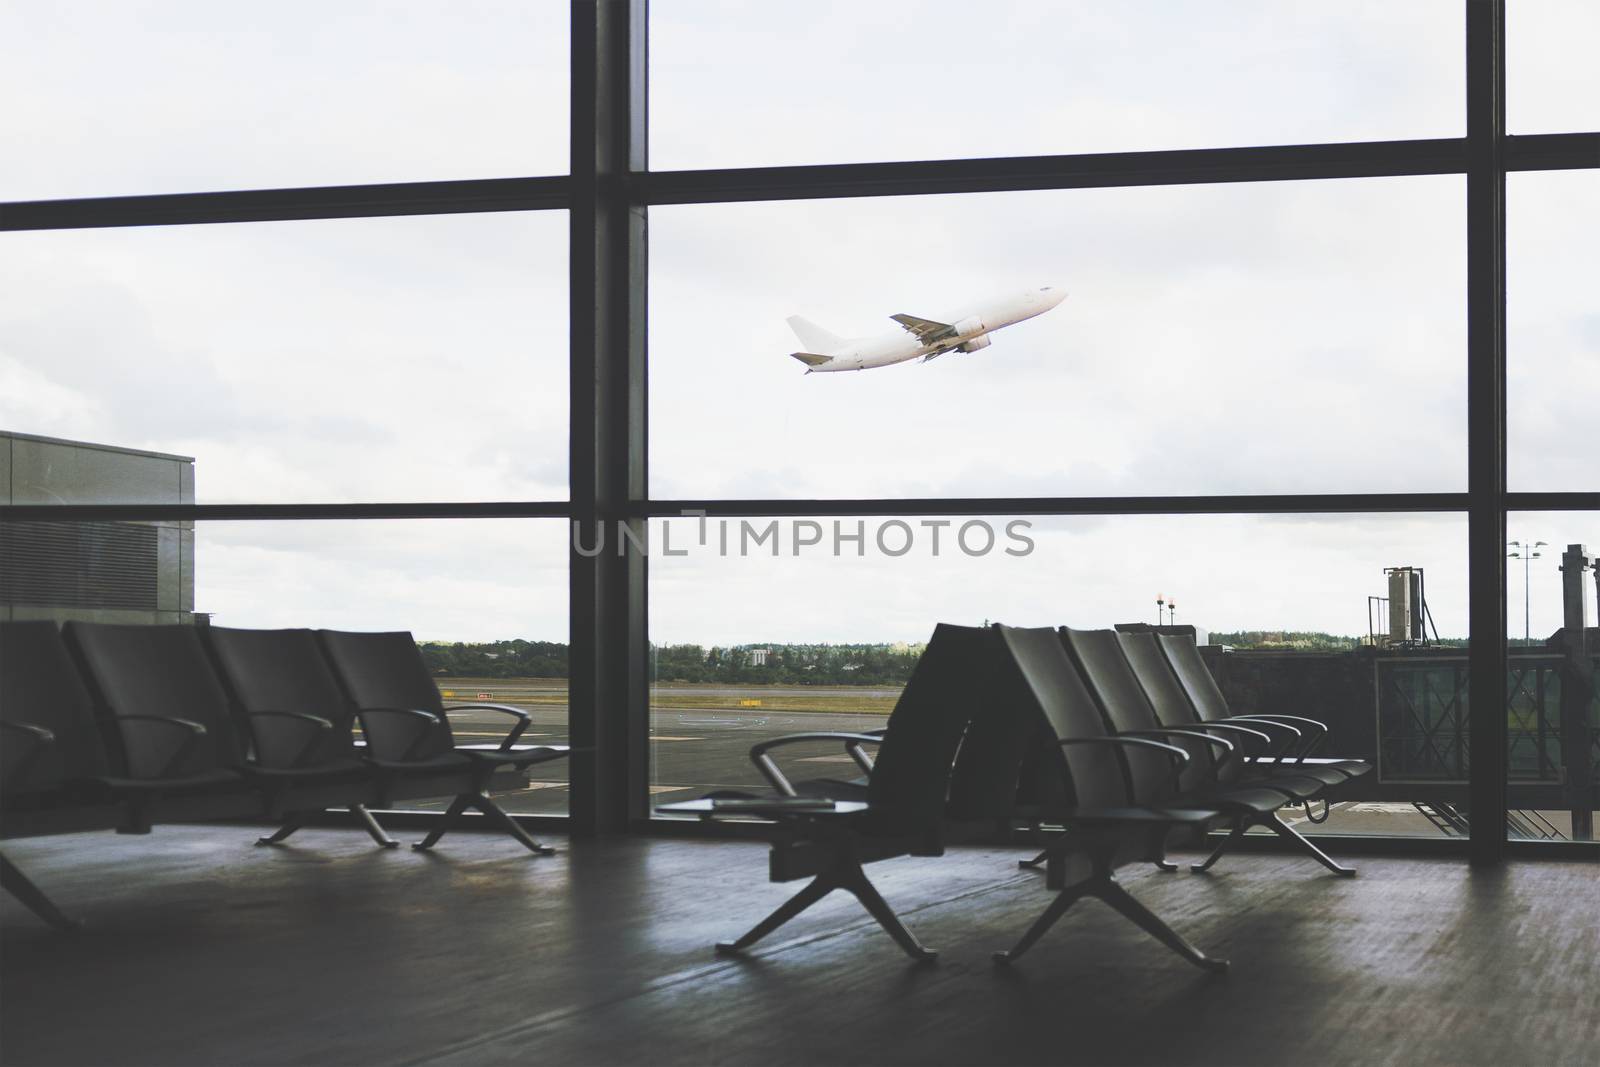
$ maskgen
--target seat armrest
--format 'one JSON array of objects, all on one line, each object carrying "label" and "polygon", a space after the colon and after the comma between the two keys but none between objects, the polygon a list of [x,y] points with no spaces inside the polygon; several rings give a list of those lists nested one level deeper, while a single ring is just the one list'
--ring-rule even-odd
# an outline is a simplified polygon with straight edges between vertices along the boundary
[{"label": "seat armrest", "polygon": [[807,732],[783,736],[756,743],[750,750],[749,757],[760,772],[781,796],[790,797],[798,795],[793,786],[768,754],[771,749],[797,743],[823,741],[843,741],[848,754],[869,776],[874,765],[861,746],[869,744],[881,744],[883,740],[881,733]]},{"label": "seat armrest", "polygon": [[[118,715],[114,720],[123,740],[128,759],[128,773],[130,778],[145,780],[181,777],[200,739],[207,735],[207,728],[200,723],[175,717],[140,715]],[[158,759],[150,747],[154,737],[164,734],[171,738],[172,751],[165,759]]]},{"label": "seat armrest", "polygon": [[[265,709],[247,712],[257,759],[263,766],[297,768],[305,766],[323,739],[334,730],[334,725],[329,719],[300,712]],[[293,751],[286,761],[277,757],[286,750]]]},{"label": "seat armrest", "polygon": [[0,765],[0,781],[7,781],[20,776],[44,751],[55,743],[55,734],[46,728],[35,724],[0,720],[0,732],[11,735],[0,750],[5,755]]},{"label": "seat armrest", "polygon": [[1231,718],[1251,722],[1270,723],[1295,729],[1302,733],[1309,731],[1310,735],[1301,746],[1295,756],[1302,757],[1310,755],[1328,734],[1327,725],[1319,721],[1303,717],[1273,713],[1254,713]]},{"label": "seat armrest", "polygon": [[1185,723],[1182,729],[1203,731],[1218,730],[1244,737],[1253,738],[1268,748],[1273,744],[1272,737],[1266,732],[1246,725],[1229,722],[1222,723],[1214,722]]},{"label": "seat armrest", "polygon": [[1216,769],[1236,757],[1236,746],[1229,740],[1185,728],[1162,728],[1122,731],[1119,736],[1182,737],[1205,742],[1215,747],[1209,777],[1214,781],[1216,777]]},{"label": "seat armrest", "polygon": [[512,716],[518,720],[499,746],[503,750],[510,750],[516,742],[532,722],[531,715],[522,709],[507,705],[490,703],[447,704],[444,710],[448,712],[460,710],[487,710]]},{"label": "seat armrest", "polygon": [[367,742],[366,748],[373,758],[390,759],[376,751],[379,746],[373,744],[376,735],[368,719],[412,719],[421,724],[414,735],[395,759],[396,762],[405,762],[417,759],[421,745],[442,722],[442,717],[433,712],[419,709],[399,708],[364,708],[357,711]]},{"label": "seat armrest", "polygon": [[1165,737],[1169,736],[1186,737],[1207,742],[1220,750],[1223,757],[1235,751],[1236,747],[1233,742],[1223,738],[1213,737],[1199,731],[1186,728],[1151,728],[1147,729],[1121,731],[1118,736],[1127,737]]},{"label": "seat armrest", "polygon": [[1095,744],[1118,745],[1133,747],[1146,747],[1165,751],[1169,759],[1173,761],[1173,785],[1175,791],[1181,792],[1181,778],[1184,768],[1191,760],[1190,754],[1180,747],[1140,737],[1119,735],[1097,737],[1060,739],[1055,742],[1058,747]]},{"label": "seat armrest", "polygon": [[1304,735],[1302,731],[1289,724],[1272,720],[1253,718],[1249,716],[1231,716],[1223,723],[1246,725],[1253,729],[1258,729],[1282,739],[1270,753],[1275,758],[1284,758]]}]

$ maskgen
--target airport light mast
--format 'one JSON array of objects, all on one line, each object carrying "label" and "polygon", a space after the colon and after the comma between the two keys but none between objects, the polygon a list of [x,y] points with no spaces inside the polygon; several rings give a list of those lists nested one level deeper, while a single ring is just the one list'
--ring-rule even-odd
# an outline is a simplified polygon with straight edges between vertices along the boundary
[{"label": "airport light mast", "polygon": [[1530,612],[1530,596],[1529,591],[1531,560],[1543,557],[1537,548],[1548,545],[1543,541],[1536,541],[1531,544],[1514,540],[1507,543],[1513,550],[1507,553],[1507,559],[1521,559],[1524,563],[1524,582],[1525,624],[1524,645],[1529,644],[1531,639]]}]

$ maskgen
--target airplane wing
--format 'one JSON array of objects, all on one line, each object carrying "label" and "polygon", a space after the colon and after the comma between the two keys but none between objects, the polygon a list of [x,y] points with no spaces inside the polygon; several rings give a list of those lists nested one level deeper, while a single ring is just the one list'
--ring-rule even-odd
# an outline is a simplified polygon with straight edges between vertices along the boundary
[{"label": "airplane wing", "polygon": [[953,325],[900,313],[891,316],[891,318],[917,337],[920,342],[927,344],[953,335],[954,329]]}]

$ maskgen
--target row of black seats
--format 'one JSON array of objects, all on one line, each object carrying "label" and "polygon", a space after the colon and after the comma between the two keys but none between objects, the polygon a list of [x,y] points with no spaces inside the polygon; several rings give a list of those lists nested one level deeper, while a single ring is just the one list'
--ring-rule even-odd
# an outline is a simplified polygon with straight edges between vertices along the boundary
[{"label": "row of black seats", "polygon": [[[1209,870],[1229,844],[1252,825],[1267,825],[1342,876],[1356,873],[1336,863],[1279,817],[1282,807],[1309,803],[1370,768],[1364,761],[1313,755],[1327,731],[1322,723],[1289,714],[1231,715],[1192,638],[1169,634],[940,625],[882,732],[869,734],[805,734],[756,746],[751,758],[777,790],[770,798],[722,793],[660,809],[705,817],[758,815],[774,821],[771,880],[812,879],[803,890],[739,939],[718,945],[720,951],[742,951],[836,888],[853,893],[911,956],[932,958],[865,877],[862,864],[899,855],[940,855],[947,839],[965,826],[1022,825],[1062,829],[1027,866],[1043,865],[1056,898],[1000,961],[1018,958],[1076,901],[1088,895],[1102,900],[1192,962],[1210,970],[1227,966],[1189,943],[1118,885],[1114,871],[1129,862],[1152,862],[1169,871],[1165,848],[1173,837],[1198,839],[1216,827],[1231,832],[1195,871]],[[769,755],[774,747],[820,741],[843,743],[854,754],[873,747],[877,753],[862,779],[791,782]]]},{"label": "row of black seats", "polygon": [[[488,792],[492,774],[501,766],[523,767],[567,756],[566,746],[519,744],[532,718],[523,710],[498,704],[445,704],[409,632],[351,633],[302,629],[250,630],[213,627],[0,622],[0,838],[102,828],[145,834],[153,823],[229,818],[281,819],[281,828],[260,843],[279,843],[324,809],[348,808],[384,848],[396,846],[368,810],[404,799],[454,795],[447,819],[414,847],[430,848],[472,808],[536,853],[548,852],[495,803]],[[457,745],[447,712],[463,709],[503,714],[513,721],[499,744]],[[53,926],[75,926],[13,863],[0,854],[0,884]]]}]

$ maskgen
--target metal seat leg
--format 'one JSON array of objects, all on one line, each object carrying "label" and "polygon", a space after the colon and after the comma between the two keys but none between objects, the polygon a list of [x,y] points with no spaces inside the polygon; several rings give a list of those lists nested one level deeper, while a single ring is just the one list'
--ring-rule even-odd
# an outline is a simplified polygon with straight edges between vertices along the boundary
[{"label": "metal seat leg", "polygon": [[385,848],[398,848],[399,842],[388,836],[372,814],[363,804],[355,804],[348,808],[349,812],[357,818],[376,843]]},{"label": "metal seat leg", "polygon": [[1200,873],[1208,871],[1218,860],[1237,838],[1243,835],[1247,827],[1246,821],[1242,816],[1234,820],[1229,835],[1220,842],[1209,856],[1202,862],[1191,865],[1191,872]]},{"label": "metal seat leg", "polygon": [[996,963],[1007,964],[1019,958],[1052,927],[1071,906],[1089,892],[1089,882],[1084,882],[1061,891],[1045,910],[1028,929],[1012,949],[994,953],[992,958]]},{"label": "metal seat leg", "polygon": [[1205,970],[1219,972],[1227,970],[1229,964],[1227,960],[1208,956],[1180,935],[1129,893],[1110,875],[1103,880],[1097,880],[1093,894],[1188,961]]},{"label": "metal seat leg", "polygon": [[280,843],[298,830],[306,825],[310,818],[310,813],[299,811],[288,814],[278,829],[272,835],[259,837],[254,844],[261,845],[271,845]]},{"label": "metal seat leg", "polygon": [[446,812],[440,825],[428,833],[423,840],[412,845],[413,849],[423,851],[432,848],[445,833],[454,828],[461,822],[462,814],[474,799],[471,794],[463,794],[456,797]]},{"label": "metal seat leg", "polygon": [[733,954],[748,948],[820,900],[838,886],[829,871],[818,875],[809,883],[738,939],[716,943],[716,951],[720,954]]},{"label": "metal seat leg", "polygon": [[718,942],[715,950],[720,954],[735,954],[749,947],[810,907],[836,889],[842,889],[852,894],[905,952],[915,960],[923,961],[935,959],[938,953],[923,946],[905,926],[872,884],[856,861],[847,857],[839,859],[740,938],[731,942]]},{"label": "metal seat leg", "polygon": [[67,916],[18,868],[4,855],[0,853],[0,887],[17,899],[48,925],[59,931],[72,931],[81,928],[81,922]]},{"label": "metal seat leg", "polygon": [[515,839],[531,852],[541,855],[550,855],[555,851],[552,847],[539,843],[528,834],[516,820],[502,809],[486,792],[475,798],[473,805],[479,809],[489,821]]},{"label": "metal seat leg", "polygon": [[904,924],[857,865],[842,873],[841,887],[854,895],[872,916],[891,936],[907,955],[920,961],[936,959],[938,952],[924,947]]},{"label": "metal seat leg", "polygon": [[1354,877],[1358,870],[1340,864],[1327,855],[1310,840],[1282,821],[1275,812],[1264,822],[1279,835],[1296,843],[1306,852],[1340,877]]}]

